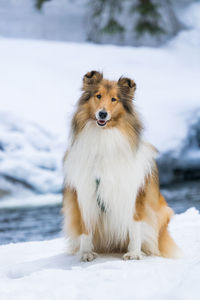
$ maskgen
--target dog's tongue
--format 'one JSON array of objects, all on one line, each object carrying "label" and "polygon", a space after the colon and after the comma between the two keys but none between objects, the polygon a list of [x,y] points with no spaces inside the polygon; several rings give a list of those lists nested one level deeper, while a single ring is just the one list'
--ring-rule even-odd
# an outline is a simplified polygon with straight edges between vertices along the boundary
[{"label": "dog's tongue", "polygon": [[103,120],[99,120],[99,123],[104,124],[106,122]]}]

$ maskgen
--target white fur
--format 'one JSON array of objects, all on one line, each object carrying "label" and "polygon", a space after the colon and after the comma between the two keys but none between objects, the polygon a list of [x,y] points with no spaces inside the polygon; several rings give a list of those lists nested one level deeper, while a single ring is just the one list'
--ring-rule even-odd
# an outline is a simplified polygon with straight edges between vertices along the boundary
[{"label": "white fur", "polygon": [[94,259],[97,255],[96,253],[92,251],[93,249],[92,237],[92,233],[88,234],[90,235],[82,234],[81,236],[80,243],[80,247],[79,251],[80,257],[82,261],[90,261]]},{"label": "white fur", "polygon": [[141,248],[142,244],[141,229],[141,222],[137,222],[133,219],[130,227],[129,228],[129,240],[128,251],[123,257],[125,260],[130,259],[140,259],[141,257]]},{"label": "white fur", "polygon": [[[66,180],[65,184],[76,189],[78,197],[78,200],[84,222],[90,233],[93,234],[96,227],[101,228],[99,246],[107,249],[116,247],[122,245],[135,230],[134,226],[133,217],[136,197],[139,189],[144,183],[145,178],[151,171],[153,162],[155,155],[155,151],[145,143],[141,141],[137,151],[133,151],[126,137],[116,128],[109,129],[98,127],[94,121],[89,121],[77,138],[70,147],[64,166]],[[129,240],[132,246],[130,250],[137,249],[141,243],[143,230],[140,228],[139,238],[136,238],[137,242],[136,247],[133,241]],[[101,198],[105,207],[105,213],[100,209],[97,202],[97,195]],[[100,183],[96,193],[96,179],[100,179]]]}]

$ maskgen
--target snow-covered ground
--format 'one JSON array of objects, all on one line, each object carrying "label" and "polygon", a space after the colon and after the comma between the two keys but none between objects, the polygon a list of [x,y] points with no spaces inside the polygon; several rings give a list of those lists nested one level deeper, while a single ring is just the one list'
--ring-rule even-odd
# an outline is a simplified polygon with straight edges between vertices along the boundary
[{"label": "snow-covered ground", "polygon": [[28,299],[60,300],[65,299],[73,300],[114,299],[128,300],[132,299],[139,300],[148,299],[195,300],[199,300],[200,288],[199,282],[200,274],[200,216],[198,211],[194,209],[190,209],[183,214],[175,215],[170,225],[170,230],[174,238],[184,253],[184,258],[179,260],[174,260],[155,257],[145,257],[140,261],[123,261],[120,255],[100,255],[93,263],[81,263],[76,256],[70,256],[66,254],[66,243],[63,238],[44,242],[32,242],[6,245],[0,247],[0,299],[4,300],[17,299],[21,300]]}]

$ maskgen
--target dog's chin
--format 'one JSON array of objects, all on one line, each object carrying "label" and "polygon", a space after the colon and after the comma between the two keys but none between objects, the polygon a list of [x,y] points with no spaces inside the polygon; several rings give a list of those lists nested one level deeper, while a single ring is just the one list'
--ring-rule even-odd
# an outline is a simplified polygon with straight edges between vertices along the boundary
[{"label": "dog's chin", "polygon": [[101,127],[105,127],[107,123],[107,120],[99,120],[97,119],[96,121],[97,125]]}]

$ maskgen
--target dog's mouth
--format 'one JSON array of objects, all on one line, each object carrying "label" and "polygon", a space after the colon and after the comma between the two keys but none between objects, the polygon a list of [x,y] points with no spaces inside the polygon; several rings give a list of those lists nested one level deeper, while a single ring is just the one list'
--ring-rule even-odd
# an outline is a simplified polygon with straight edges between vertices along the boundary
[{"label": "dog's mouth", "polygon": [[101,119],[97,120],[99,119],[96,120],[97,124],[98,125],[102,127],[106,125],[107,124],[107,120],[99,120]]}]

